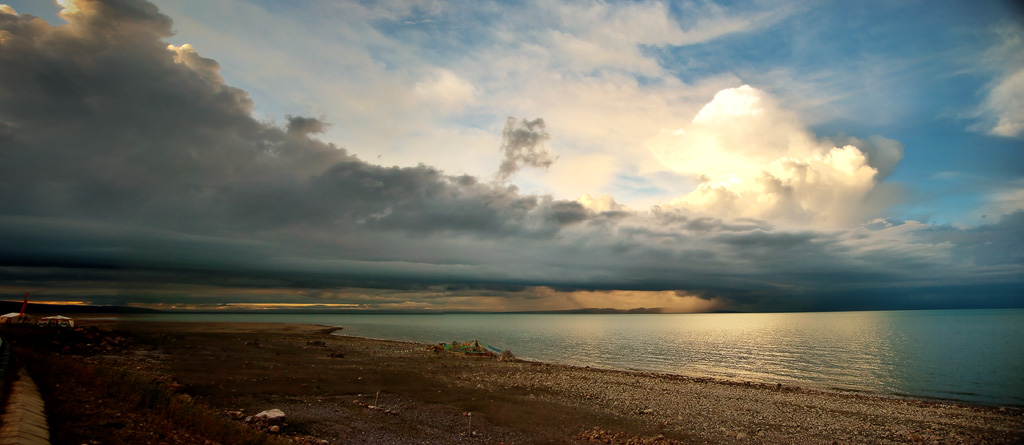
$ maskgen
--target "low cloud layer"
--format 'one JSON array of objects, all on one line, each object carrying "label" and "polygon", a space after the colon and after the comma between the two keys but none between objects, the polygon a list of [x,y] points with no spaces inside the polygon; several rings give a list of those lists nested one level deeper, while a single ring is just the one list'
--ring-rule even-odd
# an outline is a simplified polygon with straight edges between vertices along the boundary
[{"label": "low cloud layer", "polygon": [[[79,0],[67,3],[60,26],[0,7],[0,240],[0,284],[7,295],[33,294],[125,304],[328,303],[373,308],[505,310],[659,306],[671,311],[1021,306],[1020,231],[1024,223],[1018,211],[982,227],[966,230],[907,221],[854,222],[903,155],[898,143],[884,139],[832,141],[816,137],[765,93],[747,86],[720,92],[681,132],[671,131],[651,142],[660,160],[678,172],[704,176],[699,188],[672,205],[628,210],[609,196],[573,200],[522,192],[508,181],[523,167],[547,168],[557,159],[545,147],[550,137],[544,120],[507,120],[497,181],[447,173],[429,165],[387,167],[362,160],[352,151],[315,138],[328,123],[313,117],[287,116],[284,127],[254,118],[250,95],[223,82],[219,63],[187,45],[168,45],[173,22],[145,1]],[[706,161],[715,157],[730,159],[735,171]]]}]

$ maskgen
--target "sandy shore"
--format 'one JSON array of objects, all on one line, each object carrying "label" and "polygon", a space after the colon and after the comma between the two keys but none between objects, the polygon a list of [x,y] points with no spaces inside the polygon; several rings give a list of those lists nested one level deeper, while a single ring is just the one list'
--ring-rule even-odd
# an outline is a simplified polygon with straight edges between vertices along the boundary
[{"label": "sandy shore", "polygon": [[289,418],[282,434],[294,437],[309,436],[335,443],[907,443],[1024,443],[1024,411],[1018,408],[990,407],[807,390],[802,388],[741,384],[650,373],[600,370],[531,362],[513,362],[435,354],[424,345],[332,335],[334,329],[305,325],[233,323],[93,322],[131,334],[133,345],[119,352],[92,356],[90,360],[161,376],[184,393],[224,411],[240,410],[249,415],[272,408],[282,409]]}]

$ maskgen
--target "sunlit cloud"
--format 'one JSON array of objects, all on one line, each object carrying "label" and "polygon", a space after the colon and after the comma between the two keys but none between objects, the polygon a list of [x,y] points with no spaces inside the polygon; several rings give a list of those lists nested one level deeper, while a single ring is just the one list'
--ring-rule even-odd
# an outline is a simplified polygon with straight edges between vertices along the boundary
[{"label": "sunlit cloud", "polygon": [[779,107],[772,96],[745,85],[721,91],[699,111],[687,127],[665,131],[648,141],[648,147],[667,168],[701,178],[697,189],[671,201],[672,205],[719,216],[762,218],[774,221],[834,226],[860,222],[871,215],[862,214],[868,194],[881,178],[878,170],[891,171],[902,158],[902,147],[897,143],[883,139],[868,152],[853,145],[835,146],[833,141],[816,137],[803,126],[795,114]]}]

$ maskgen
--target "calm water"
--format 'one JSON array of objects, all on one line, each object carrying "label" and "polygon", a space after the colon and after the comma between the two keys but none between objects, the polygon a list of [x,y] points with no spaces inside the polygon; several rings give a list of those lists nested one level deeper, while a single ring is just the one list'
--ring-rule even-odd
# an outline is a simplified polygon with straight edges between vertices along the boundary
[{"label": "calm water", "polygon": [[943,311],[911,311],[758,314],[617,315],[489,314],[407,315],[170,314],[145,317],[160,320],[290,322],[344,326],[346,335],[434,343],[475,339],[511,351],[518,357],[561,363],[620,369],[663,371],[671,373],[855,391],[961,400],[989,404],[1024,405],[1024,310],[951,310]]}]

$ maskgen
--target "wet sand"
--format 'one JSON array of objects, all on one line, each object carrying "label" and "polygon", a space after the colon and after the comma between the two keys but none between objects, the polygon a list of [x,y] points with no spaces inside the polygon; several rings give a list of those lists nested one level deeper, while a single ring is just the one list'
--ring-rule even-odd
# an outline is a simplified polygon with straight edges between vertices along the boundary
[{"label": "wet sand", "polygon": [[1019,408],[982,406],[728,382],[653,373],[602,370],[522,361],[504,362],[491,359],[438,354],[421,344],[367,339],[330,334],[337,328],[287,324],[128,322],[93,321],[132,334],[134,345],[120,352],[93,356],[90,360],[152,374],[190,396],[224,411],[241,411],[248,416],[275,407],[287,413],[287,424],[280,433],[290,437],[313,437],[333,443],[907,443],[1024,443],[1024,411]]}]

